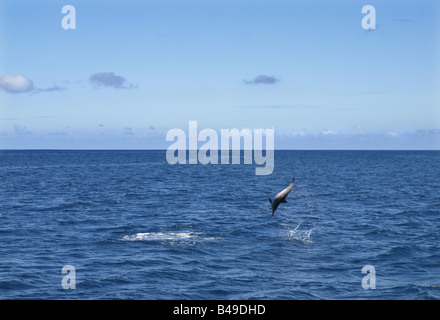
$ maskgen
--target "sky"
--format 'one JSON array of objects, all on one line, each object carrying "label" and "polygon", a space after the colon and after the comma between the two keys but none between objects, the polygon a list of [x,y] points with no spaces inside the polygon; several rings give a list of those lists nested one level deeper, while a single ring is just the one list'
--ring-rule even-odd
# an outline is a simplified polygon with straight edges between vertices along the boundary
[{"label": "sky", "polygon": [[[176,127],[188,132],[189,121],[197,121],[199,129],[275,129],[275,149],[419,149],[440,150],[440,4],[437,0],[327,1],[257,0],[166,0],[127,1],[72,0],[0,0],[0,149],[166,149],[171,143],[165,140],[167,131]],[[376,29],[364,30],[361,23],[366,14],[361,12],[364,5],[373,5],[376,11]],[[64,29],[61,21],[68,15],[61,11],[66,4],[75,7],[75,29]]]}]

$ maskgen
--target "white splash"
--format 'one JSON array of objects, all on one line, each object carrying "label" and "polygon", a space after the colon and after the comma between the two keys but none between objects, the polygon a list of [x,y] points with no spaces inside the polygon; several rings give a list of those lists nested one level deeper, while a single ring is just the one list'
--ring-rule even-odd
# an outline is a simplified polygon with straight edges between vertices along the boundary
[{"label": "white splash", "polygon": [[313,243],[311,236],[312,232],[316,229],[316,227],[310,228],[312,229],[301,230],[299,229],[301,225],[299,222],[298,225],[292,230],[287,230],[287,237],[286,235],[287,240],[293,240],[300,241],[306,243]]},{"label": "white splash", "polygon": [[202,240],[211,240],[215,238],[204,238],[200,237],[200,233],[192,232],[149,232],[147,233],[137,233],[132,235],[128,235],[124,236],[121,240],[126,241],[172,241],[193,240],[197,239]]}]

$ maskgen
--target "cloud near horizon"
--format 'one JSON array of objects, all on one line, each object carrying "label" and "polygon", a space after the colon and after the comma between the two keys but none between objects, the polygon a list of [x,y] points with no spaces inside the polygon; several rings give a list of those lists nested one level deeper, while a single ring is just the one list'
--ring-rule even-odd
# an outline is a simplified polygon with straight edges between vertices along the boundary
[{"label": "cloud near horizon", "polygon": [[[3,130],[0,135],[8,138],[0,139],[0,148],[7,149],[110,149],[158,149],[165,150],[171,145],[166,140],[167,128],[158,128],[154,130],[150,127],[134,128],[128,126],[119,128],[108,128],[103,131],[103,127],[88,131],[74,131],[60,127],[56,130],[29,128],[23,125],[17,124],[8,130]],[[440,129],[419,130],[411,131],[393,131],[371,132],[367,130],[346,130],[342,131],[332,128],[312,131],[305,129],[283,130],[275,130],[275,150],[440,150]],[[199,147],[204,143],[198,142]]]},{"label": "cloud near horizon", "polygon": [[29,131],[25,126],[15,125],[14,128],[16,134],[19,135],[30,135],[33,133]]}]

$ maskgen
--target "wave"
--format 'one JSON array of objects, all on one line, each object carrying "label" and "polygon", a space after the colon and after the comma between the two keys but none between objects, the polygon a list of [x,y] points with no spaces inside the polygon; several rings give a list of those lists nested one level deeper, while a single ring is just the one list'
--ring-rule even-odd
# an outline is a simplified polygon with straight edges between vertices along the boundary
[{"label": "wave", "polygon": [[121,241],[170,241],[191,240],[214,240],[214,237],[201,237],[201,233],[193,232],[148,232],[146,233],[138,233],[131,235],[126,235],[122,237]]}]

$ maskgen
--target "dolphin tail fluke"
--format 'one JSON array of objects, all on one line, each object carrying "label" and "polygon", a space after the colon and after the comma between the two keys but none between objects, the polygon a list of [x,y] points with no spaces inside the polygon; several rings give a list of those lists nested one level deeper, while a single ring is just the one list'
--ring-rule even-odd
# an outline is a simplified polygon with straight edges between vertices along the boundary
[{"label": "dolphin tail fluke", "polygon": [[272,204],[272,200],[273,199],[269,198],[270,203]]}]

